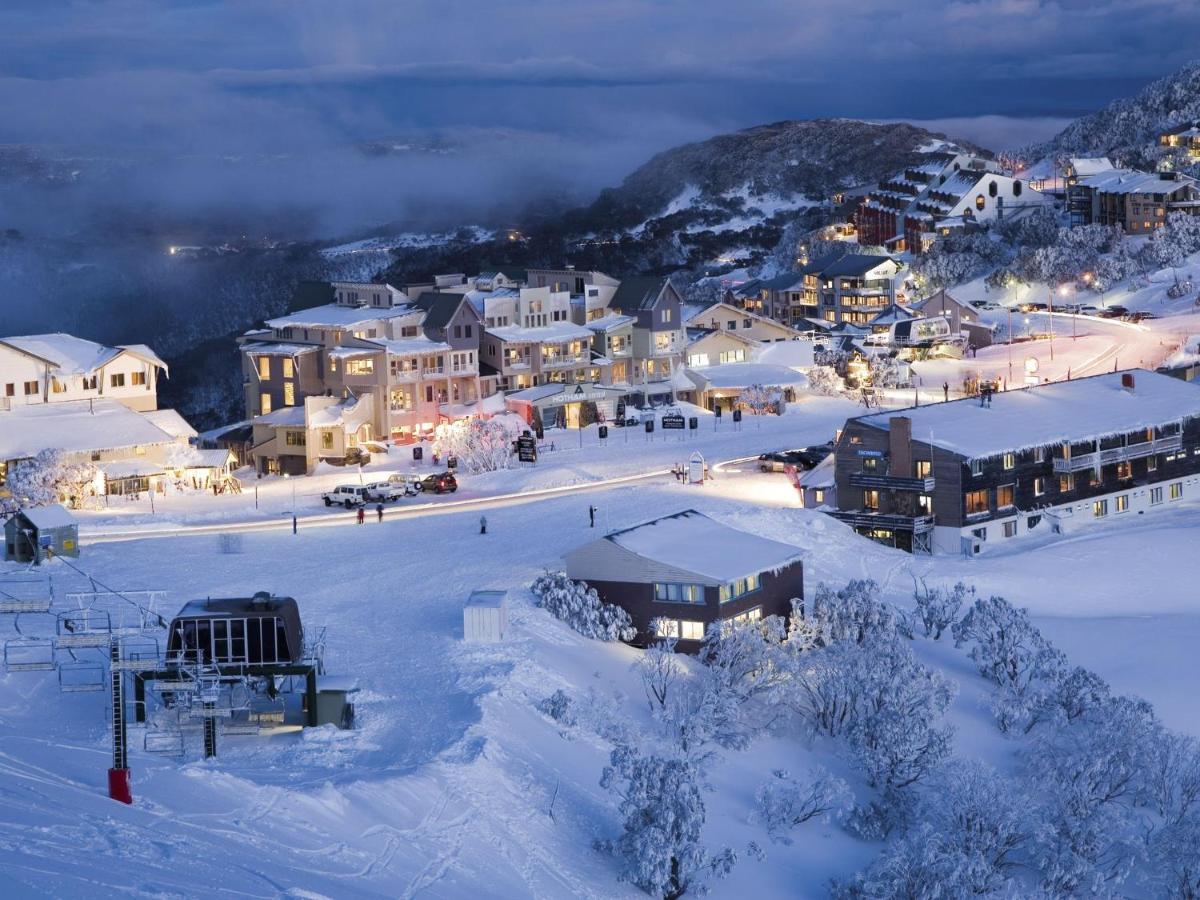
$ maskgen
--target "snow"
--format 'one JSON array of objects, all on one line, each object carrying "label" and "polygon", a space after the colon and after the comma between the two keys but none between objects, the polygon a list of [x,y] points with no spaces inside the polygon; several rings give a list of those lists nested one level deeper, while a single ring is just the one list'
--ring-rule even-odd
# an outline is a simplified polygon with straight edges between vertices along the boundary
[{"label": "snow", "polygon": [[763,365],[784,367],[801,370],[805,370],[811,367],[814,361],[813,342],[804,340],[787,340],[768,343],[763,345],[756,355],[756,363]]},{"label": "snow", "polygon": [[196,431],[179,413],[172,409],[159,409],[140,413],[142,417],[156,426],[172,437],[186,441],[199,436]]},{"label": "snow", "polygon": [[274,343],[255,343],[246,345],[246,349],[257,356],[278,356],[293,357],[319,351],[321,347],[310,344],[303,344],[276,342]]},{"label": "snow", "polygon": [[687,510],[607,535],[606,539],[647,560],[658,562],[701,576],[711,584],[729,583],[741,577],[780,569],[800,559],[801,555],[794,546],[766,539],[722,525],[695,510]]},{"label": "snow", "polygon": [[256,417],[252,420],[253,424],[264,425],[289,426],[303,427],[305,423],[305,408],[301,406],[286,406]]},{"label": "snow", "polygon": [[173,443],[175,438],[142,415],[114,400],[99,399],[92,401],[75,401],[17,406],[10,411],[0,412],[0,461],[30,457],[47,448],[55,448],[68,453],[95,450],[108,450]]},{"label": "snow", "polygon": [[76,521],[69,511],[59,504],[46,506],[22,508],[22,513],[32,524],[36,529],[52,529],[74,525]]},{"label": "snow", "polygon": [[591,320],[586,323],[585,327],[592,331],[608,331],[628,325],[630,325],[635,322],[634,317],[610,312],[603,316],[596,319]]},{"label": "snow", "polygon": [[972,458],[986,458],[1006,451],[1047,446],[1068,441],[1079,442],[1138,430],[1200,415],[1200,387],[1165,375],[1139,370],[1132,373],[1136,383],[1132,392],[1120,386],[1123,373],[1113,373],[997,393],[989,407],[972,398],[863,416],[860,421],[887,431],[891,415],[903,415],[911,419],[914,438]]},{"label": "snow", "polygon": [[578,340],[591,340],[592,336],[591,330],[587,327],[577,325],[568,321],[564,321],[543,326],[533,327],[524,327],[516,325],[501,326],[487,329],[487,333],[499,338],[505,342],[522,343],[533,343]]},{"label": "snow", "polygon": [[310,328],[345,329],[379,320],[385,320],[411,314],[415,311],[408,306],[385,308],[339,306],[335,304],[326,304],[267,320],[266,325],[273,329],[281,329],[291,327]]},{"label": "snow", "polygon": [[86,374],[92,372],[119,355],[120,350],[63,333],[7,337],[0,341],[28,354],[53,363],[64,374]]},{"label": "snow", "polygon": [[690,370],[704,379],[714,388],[735,388],[746,387],[757,384],[775,386],[806,385],[806,377],[788,366],[748,363],[730,363],[694,368]]}]

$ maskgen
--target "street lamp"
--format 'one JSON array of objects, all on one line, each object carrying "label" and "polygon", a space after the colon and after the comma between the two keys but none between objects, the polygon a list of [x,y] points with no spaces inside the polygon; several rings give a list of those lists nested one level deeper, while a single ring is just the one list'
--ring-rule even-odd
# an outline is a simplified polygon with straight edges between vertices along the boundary
[{"label": "street lamp", "polygon": [[[1072,312],[1072,336],[1073,342],[1077,337],[1077,314]],[[1064,284],[1060,288],[1060,292],[1064,297],[1069,295],[1069,286]],[[1053,359],[1053,344],[1051,344],[1051,359]],[[1051,340],[1053,340],[1053,331],[1051,331]]]},{"label": "street lamp", "polygon": [[290,473],[284,473],[282,477],[286,480],[291,480],[292,492],[292,503],[291,510],[293,530],[293,534],[297,534],[297,528],[298,524],[296,504],[296,482],[290,478]]}]

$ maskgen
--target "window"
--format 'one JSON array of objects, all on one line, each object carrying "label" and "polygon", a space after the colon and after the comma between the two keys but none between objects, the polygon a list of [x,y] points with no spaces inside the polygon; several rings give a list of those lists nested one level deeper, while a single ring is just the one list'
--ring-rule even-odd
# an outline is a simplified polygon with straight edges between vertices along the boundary
[{"label": "window", "polygon": [[1115,498],[1115,511],[1118,513],[1122,513],[1128,511],[1129,507],[1129,494],[1119,495]]},{"label": "window", "polygon": [[345,368],[345,374],[350,375],[368,375],[373,374],[373,364],[374,360],[370,358],[364,359],[350,359],[346,361]]},{"label": "window", "polygon": [[131,384],[134,386],[146,386],[146,373],[143,371],[137,371],[132,373],[131,374]]},{"label": "window", "polygon": [[968,516],[982,514],[989,512],[988,497],[988,492],[985,488],[979,490],[971,491],[966,494],[966,513]]},{"label": "window", "polygon": [[750,329],[752,326],[751,320],[748,317],[743,320],[743,329]]},{"label": "window", "polygon": [[1158,459],[1157,455],[1152,455],[1147,458],[1147,471],[1151,472],[1157,470],[1158,466]]},{"label": "window", "polygon": [[289,381],[284,383],[283,388],[283,404],[286,406],[295,406],[295,388],[294,383]]},{"label": "window", "polygon": [[996,197],[998,193],[998,185],[994,180],[989,182],[988,189],[989,196]]},{"label": "window", "polygon": [[1074,490],[1074,474],[1065,474],[1059,476],[1059,489],[1060,493],[1066,493]]},{"label": "window", "polygon": [[67,388],[66,384],[58,379],[57,377],[51,377],[51,391],[56,394],[66,392]]},{"label": "window", "polygon": [[733,617],[732,621],[737,625],[760,622],[762,616],[762,607],[755,607]]},{"label": "window", "polygon": [[454,325],[454,338],[462,338],[462,325]]},{"label": "window", "polygon": [[720,586],[720,602],[724,603],[741,597],[759,589],[760,585],[759,575],[751,575]]},{"label": "window", "polygon": [[862,460],[862,472],[877,472],[879,469],[880,458],[876,457],[864,457]]},{"label": "window", "polygon": [[1045,483],[1046,479],[1042,476],[1038,476],[1034,478],[1033,487],[1034,496],[1041,496],[1045,494],[1046,487]]},{"label": "window", "polygon": [[115,373],[110,376],[110,386],[114,388],[125,386],[125,373]]},{"label": "window", "polygon": [[661,618],[654,620],[654,627],[656,636],[660,638],[673,638],[678,639],[679,635],[679,620]]},{"label": "window", "polygon": [[977,459],[972,459],[970,462],[970,471],[972,476],[977,476],[981,474],[982,470],[982,461]]},{"label": "window", "polygon": [[1012,484],[998,486],[996,489],[996,506],[1001,509],[1012,507],[1014,504],[1015,486]]},{"label": "window", "polygon": [[863,510],[879,510],[879,490],[863,490]]},{"label": "window", "polygon": [[1169,500],[1177,500],[1183,497],[1183,486],[1182,482],[1176,482],[1169,485]]},{"label": "window", "polygon": [[736,330],[737,326],[736,320],[727,320],[726,325],[727,330]]},{"label": "window", "polygon": [[700,641],[704,639],[705,631],[704,622],[696,621],[683,620],[679,622],[680,628],[680,638],[683,640],[689,640]]},{"label": "window", "polygon": [[15,396],[15,383],[6,383],[5,388],[5,397],[11,397]]},{"label": "window", "polygon": [[472,338],[473,334],[473,326],[469,324],[464,326],[464,336],[467,338]]},{"label": "window", "polygon": [[701,604],[705,602],[703,586],[694,584],[666,583],[654,583],[655,600],[661,602]]},{"label": "window", "polygon": [[662,310],[661,322],[668,323],[672,321],[673,310],[669,308]]},{"label": "window", "polygon": [[1012,191],[1015,198],[1021,196],[1023,188],[1022,182],[1018,180],[1013,182]]},{"label": "window", "polygon": [[981,541],[986,541],[987,537],[987,528],[983,527],[980,528],[972,529],[972,536]]},{"label": "window", "polygon": [[293,378],[295,373],[294,370],[294,360],[290,357],[283,357],[281,361],[282,369],[282,374],[284,378]]},{"label": "window", "polygon": [[915,462],[915,475],[919,478],[927,478],[932,476],[932,462],[928,460],[919,460]]},{"label": "window", "polygon": [[1093,506],[1093,516],[1097,518],[1108,516],[1108,501],[1104,499],[1094,501]]},{"label": "window", "polygon": [[1032,515],[1027,518],[1027,526],[1029,530],[1034,530],[1040,522],[1043,517],[1040,514],[1036,515]]},{"label": "window", "polygon": [[31,396],[39,394],[39,384],[36,380],[24,382],[23,387],[25,396]]},{"label": "window", "polygon": [[260,414],[265,415],[271,413],[272,405],[271,396],[269,392],[262,392],[260,395]]},{"label": "window", "polygon": [[1150,505],[1156,505],[1163,503],[1163,495],[1162,486],[1151,488],[1150,493]]},{"label": "window", "polygon": [[975,199],[975,206],[977,210],[982,211],[985,209],[986,203],[986,199],[983,194],[979,194]]},{"label": "window", "polygon": [[824,503],[824,489],[818,489],[820,488],[814,490],[814,501],[818,504]]},{"label": "window", "polygon": [[285,434],[285,442],[287,446],[302,447],[306,445],[306,434],[302,431],[287,431]]},{"label": "window", "polygon": [[266,356],[259,356],[256,360],[256,364],[259,380],[269,380],[270,376],[270,357]]},{"label": "window", "polygon": [[1128,479],[1132,478],[1132,470],[1131,463],[1127,461],[1116,463],[1116,475],[1118,479]]},{"label": "window", "polygon": [[1018,524],[1016,520],[1003,522],[1003,534],[1005,538],[1011,538],[1017,535]]},{"label": "window", "polygon": [[1016,464],[1016,457],[1015,453],[1010,452],[1003,455],[1003,467],[1006,471],[1014,468]]},{"label": "window", "polygon": [[322,449],[327,450],[332,450],[334,445],[334,434],[330,431],[324,431],[321,435],[321,439]]}]

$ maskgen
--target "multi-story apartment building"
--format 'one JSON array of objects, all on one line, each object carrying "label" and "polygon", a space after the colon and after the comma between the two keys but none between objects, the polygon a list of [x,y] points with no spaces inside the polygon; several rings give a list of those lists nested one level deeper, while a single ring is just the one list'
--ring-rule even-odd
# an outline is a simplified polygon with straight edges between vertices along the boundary
[{"label": "multi-story apartment building", "polygon": [[1077,224],[1097,224],[1121,227],[1127,234],[1148,234],[1163,226],[1169,213],[1178,210],[1194,214],[1200,211],[1200,193],[1195,179],[1179,173],[1147,173],[1126,169],[1111,169],[1089,176],[1080,178],[1070,190],[1072,220]]},{"label": "multi-story apartment building", "polygon": [[1164,147],[1183,150],[1193,159],[1200,158],[1200,123],[1185,123],[1159,135],[1159,144]]},{"label": "multi-story apartment building", "polygon": [[46,334],[0,338],[0,410],[8,410],[24,405],[100,399],[116,400],[134,411],[149,411],[157,409],[157,385],[159,372],[167,372],[167,365],[146,345],[107,346],[66,334]]},{"label": "multi-story apartment building", "polygon": [[1200,386],[1139,369],[998,393],[986,402],[973,398],[848,419],[837,441],[835,468],[837,510],[831,514],[874,540],[915,552],[977,553],[988,545],[1036,532],[1063,531],[1090,521],[1130,517],[1166,506],[1200,490]]},{"label": "multi-story apartment building", "polygon": [[830,256],[811,263],[802,270],[805,309],[810,311],[815,308],[816,314],[809,314],[805,318],[819,318],[827,322],[865,325],[884,309],[904,299],[902,286],[905,274],[901,264],[890,257],[865,254],[848,254],[841,256]]},{"label": "multi-story apartment building", "polygon": [[683,368],[687,341],[682,315],[682,299],[667,277],[631,277],[622,280],[610,303],[610,309],[617,314],[631,316],[634,320],[631,332],[631,349],[632,357],[631,382],[646,399],[673,394],[675,390],[674,375]]},{"label": "multi-story apartment building", "polygon": [[707,307],[686,320],[685,325],[690,328],[697,328],[734,333],[760,343],[765,343],[794,340],[801,338],[800,332],[771,318],[742,309],[725,302],[721,302]]},{"label": "multi-story apartment building", "polygon": [[570,297],[572,320],[578,324],[583,324],[606,315],[613,297],[619,285],[618,280],[601,272],[577,270],[569,266],[561,269],[529,269],[526,273],[526,285],[531,288],[547,287],[556,292],[566,292]]}]

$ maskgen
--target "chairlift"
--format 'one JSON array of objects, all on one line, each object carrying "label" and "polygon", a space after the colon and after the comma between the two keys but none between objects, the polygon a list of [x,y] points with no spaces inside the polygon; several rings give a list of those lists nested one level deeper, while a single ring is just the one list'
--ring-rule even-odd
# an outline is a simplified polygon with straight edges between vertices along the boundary
[{"label": "chairlift", "polygon": [[68,649],[105,646],[110,643],[112,636],[111,618],[107,611],[89,608],[59,612],[56,618],[56,629],[55,646],[59,649]]},{"label": "chairlift", "polygon": [[56,664],[53,641],[46,639],[20,637],[22,638],[11,638],[5,641],[3,650],[5,670],[9,672],[20,671],[48,671],[56,668]]},{"label": "chairlift", "polygon": [[10,599],[0,597],[0,614],[43,613],[49,613],[51,608],[51,599],[33,600]]},{"label": "chairlift", "polygon": [[79,661],[60,663],[58,667],[59,682],[60,690],[65,693],[92,692],[104,690],[106,686],[106,676],[105,667],[101,662]]},{"label": "chairlift", "polygon": [[184,735],[180,729],[148,729],[145,733],[143,741],[143,749],[148,753],[175,756],[182,756],[184,752]]}]

